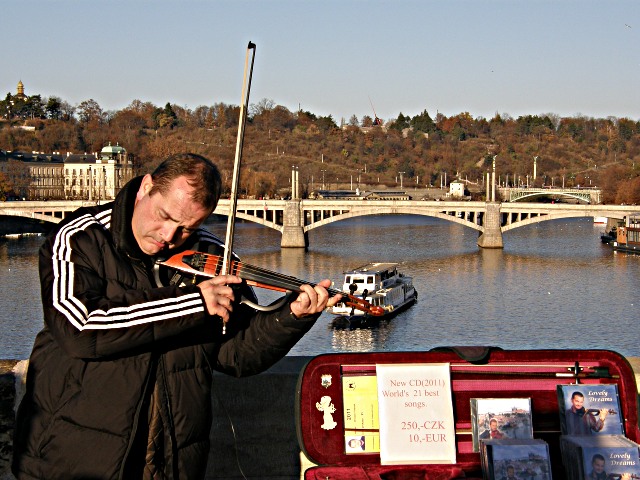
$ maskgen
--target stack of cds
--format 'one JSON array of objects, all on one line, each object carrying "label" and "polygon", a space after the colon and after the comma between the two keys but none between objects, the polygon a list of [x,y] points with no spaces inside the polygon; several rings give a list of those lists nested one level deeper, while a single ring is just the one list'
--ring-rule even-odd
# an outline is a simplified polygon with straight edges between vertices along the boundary
[{"label": "stack of cds", "polygon": [[481,463],[485,479],[492,480],[528,479],[533,477],[537,480],[551,480],[551,467],[549,455],[549,449],[547,443],[539,439],[489,439],[480,442]]},{"label": "stack of cds", "polygon": [[590,436],[562,435],[560,444],[563,462],[567,475],[567,480],[624,480],[640,478],[640,454],[639,445],[622,435],[598,435]]}]

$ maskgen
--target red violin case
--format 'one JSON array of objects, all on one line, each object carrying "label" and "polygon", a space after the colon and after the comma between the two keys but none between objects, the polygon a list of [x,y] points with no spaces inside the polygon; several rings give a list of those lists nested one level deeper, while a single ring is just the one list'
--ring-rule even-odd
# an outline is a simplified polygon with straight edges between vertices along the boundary
[{"label": "red violin case", "polygon": [[[631,440],[640,443],[640,431],[638,423],[638,394],[634,372],[628,361],[618,353],[607,350],[504,350],[493,347],[444,347],[425,352],[398,352],[325,354],[312,358],[302,370],[298,382],[296,404],[296,426],[301,449],[311,462],[317,465],[307,469],[304,474],[305,480],[352,480],[483,479],[480,454],[473,451],[470,398],[496,398],[527,397],[531,399],[533,436],[548,442],[553,479],[560,480],[565,478],[559,447],[560,425],[556,388],[558,384],[617,384],[625,434]],[[428,364],[449,363],[455,430],[456,464],[410,465],[381,465],[379,453],[346,454],[343,409],[342,377],[355,369],[375,376],[375,364]],[[323,396],[329,396],[335,408],[332,415],[337,425],[329,430],[322,428],[323,414],[316,406]]]}]

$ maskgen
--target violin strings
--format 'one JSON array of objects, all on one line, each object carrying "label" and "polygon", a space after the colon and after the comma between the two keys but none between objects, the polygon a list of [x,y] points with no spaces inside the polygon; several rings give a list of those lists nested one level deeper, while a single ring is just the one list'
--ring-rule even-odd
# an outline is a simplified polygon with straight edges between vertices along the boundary
[{"label": "violin strings", "polygon": [[[300,287],[305,284],[315,287],[316,283],[303,281],[291,276],[282,274],[249,264],[246,264],[239,261],[233,261],[231,265],[232,272],[228,272],[233,274],[233,271],[240,272],[240,277],[244,273],[247,280],[263,281],[265,284],[293,291],[300,292]],[[222,266],[222,257],[211,254],[205,254],[207,263],[211,260],[214,264],[215,273],[219,272]],[[328,291],[332,296],[337,294],[346,295],[342,292],[331,288]]]},{"label": "violin strings", "polygon": [[[315,287],[316,283],[304,281],[291,276],[282,274],[249,264],[244,264],[239,261],[232,261],[231,268],[236,274],[245,280],[249,280],[264,283],[265,288],[271,287],[275,287],[290,291],[301,292],[300,287],[305,284]],[[353,306],[364,311],[372,311],[372,305],[364,299],[329,287],[327,290],[330,295],[341,295],[346,305]],[[212,272],[205,272],[214,276],[221,274],[223,258],[219,255],[197,252],[204,260],[205,265]],[[191,268],[197,268],[196,266],[190,265]]]}]

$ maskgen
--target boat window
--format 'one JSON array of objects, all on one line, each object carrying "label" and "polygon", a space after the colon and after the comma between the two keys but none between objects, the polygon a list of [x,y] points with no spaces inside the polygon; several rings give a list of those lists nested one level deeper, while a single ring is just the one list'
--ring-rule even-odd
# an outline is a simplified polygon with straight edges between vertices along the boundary
[{"label": "boat window", "polygon": [[351,283],[351,276],[346,276],[345,283]]},{"label": "boat window", "polygon": [[367,279],[367,283],[369,284],[373,284],[374,282],[374,277],[372,276],[368,276]]}]

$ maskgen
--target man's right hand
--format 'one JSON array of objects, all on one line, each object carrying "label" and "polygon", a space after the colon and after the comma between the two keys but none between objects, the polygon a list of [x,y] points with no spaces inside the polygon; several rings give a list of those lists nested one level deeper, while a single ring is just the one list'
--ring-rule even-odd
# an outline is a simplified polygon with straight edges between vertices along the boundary
[{"label": "man's right hand", "polygon": [[607,409],[601,409],[599,415],[600,420],[601,420],[604,422],[609,412],[609,410]]},{"label": "man's right hand", "polygon": [[202,281],[198,285],[204,298],[208,313],[211,315],[219,315],[225,323],[229,321],[231,313],[233,309],[233,302],[235,298],[233,290],[228,284],[237,284],[242,282],[242,278],[232,275],[221,275]]}]

